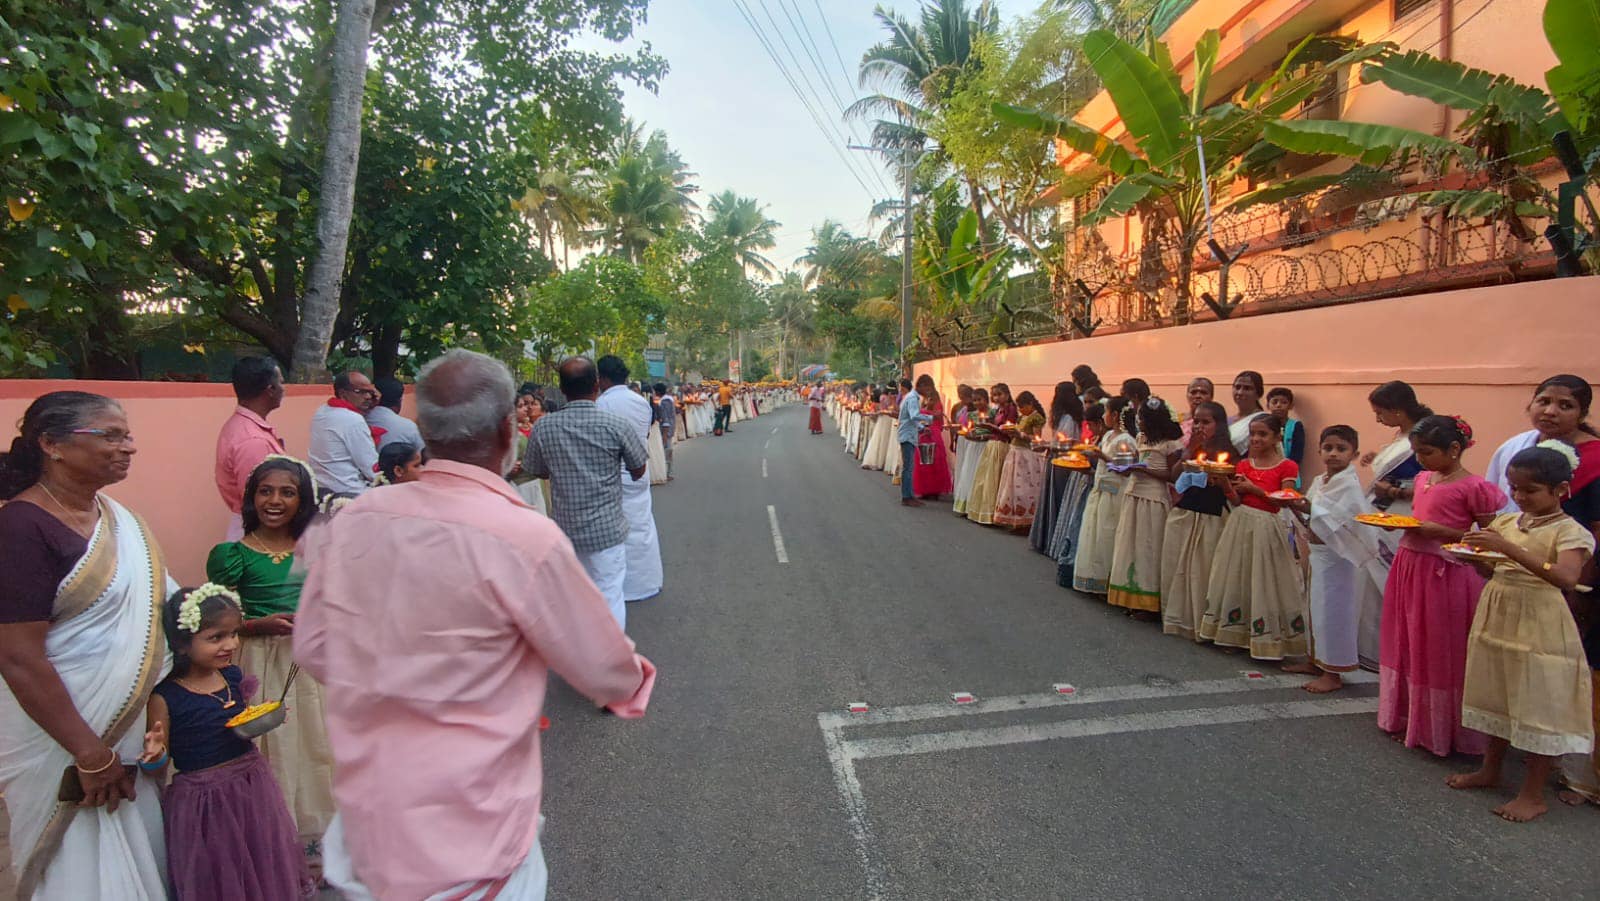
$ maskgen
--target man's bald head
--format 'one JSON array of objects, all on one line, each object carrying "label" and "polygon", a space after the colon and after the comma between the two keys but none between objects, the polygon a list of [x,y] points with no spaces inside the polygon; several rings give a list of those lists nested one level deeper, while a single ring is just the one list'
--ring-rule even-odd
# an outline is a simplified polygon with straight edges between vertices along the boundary
[{"label": "man's bald head", "polygon": [[595,363],[586,357],[570,357],[558,365],[559,386],[562,394],[569,400],[592,400],[598,395],[598,373]]},{"label": "man's bald head", "polygon": [[454,349],[424,366],[416,382],[415,391],[418,408],[418,425],[429,450],[434,456],[493,468],[505,457],[515,399],[515,385],[506,367],[490,357],[463,349]]}]

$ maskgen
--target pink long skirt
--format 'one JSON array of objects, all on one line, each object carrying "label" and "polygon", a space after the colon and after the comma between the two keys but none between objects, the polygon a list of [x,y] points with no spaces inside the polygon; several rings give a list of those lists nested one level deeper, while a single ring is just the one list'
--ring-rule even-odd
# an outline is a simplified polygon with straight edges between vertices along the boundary
[{"label": "pink long skirt", "polygon": [[291,901],[309,896],[316,890],[294,824],[265,759],[254,749],[236,760],[209,769],[176,775],[163,800],[170,880],[176,901]]},{"label": "pink long skirt", "polygon": [[1384,592],[1380,645],[1380,703],[1377,724],[1388,733],[1403,733],[1406,747],[1422,747],[1439,756],[1457,753],[1480,755],[1486,750],[1486,736],[1460,725],[1469,631],[1484,581],[1471,567],[1404,547],[1397,551]]},{"label": "pink long skirt", "polygon": [[948,454],[937,432],[931,439],[934,449],[932,462],[923,464],[920,457],[920,442],[913,473],[913,492],[917,497],[934,498],[953,492],[953,478]]}]

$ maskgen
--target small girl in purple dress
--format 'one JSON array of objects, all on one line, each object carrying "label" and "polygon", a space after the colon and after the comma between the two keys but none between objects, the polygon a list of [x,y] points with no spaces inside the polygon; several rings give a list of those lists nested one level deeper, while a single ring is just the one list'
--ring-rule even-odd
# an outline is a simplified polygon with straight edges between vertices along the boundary
[{"label": "small girl in purple dress", "polygon": [[[290,815],[266,761],[250,741],[235,734],[226,723],[245,709],[254,687],[236,665],[242,616],[238,596],[222,586],[209,583],[195,589],[182,589],[172,595],[163,612],[164,630],[175,661],[171,674],[156,687],[150,701],[147,749],[140,766],[153,771],[164,769],[169,758],[178,770],[163,800],[170,886],[176,901],[275,901],[308,897],[315,889]],[[160,744],[170,735],[169,748]]]}]

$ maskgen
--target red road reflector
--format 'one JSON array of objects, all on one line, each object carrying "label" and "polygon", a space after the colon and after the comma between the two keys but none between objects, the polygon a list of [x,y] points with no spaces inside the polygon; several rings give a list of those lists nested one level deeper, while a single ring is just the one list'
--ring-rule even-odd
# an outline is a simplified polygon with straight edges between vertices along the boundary
[{"label": "red road reflector", "polygon": [[869,708],[867,702],[857,701],[847,703],[847,710],[852,713],[863,713],[868,712]]},{"label": "red road reflector", "polygon": [[1259,671],[1241,671],[1241,673],[1246,679],[1253,680],[1261,680],[1265,678],[1264,674]]},{"label": "red road reflector", "polygon": [[955,692],[950,695],[952,701],[957,704],[969,704],[976,702],[976,698],[971,692]]},{"label": "red road reflector", "polygon": [[1067,683],[1057,683],[1053,685],[1054,692],[1059,695],[1072,695],[1076,694],[1077,690],[1075,686]]}]

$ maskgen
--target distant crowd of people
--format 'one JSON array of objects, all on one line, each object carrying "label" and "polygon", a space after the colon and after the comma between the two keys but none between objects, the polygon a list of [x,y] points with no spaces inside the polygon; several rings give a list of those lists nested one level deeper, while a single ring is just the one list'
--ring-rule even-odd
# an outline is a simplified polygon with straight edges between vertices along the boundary
[{"label": "distant crowd of people", "polygon": [[[1403,381],[1378,385],[1368,399],[1384,437],[1374,450],[1350,424],[1330,424],[1313,435],[1294,415],[1295,393],[1246,370],[1230,382],[1231,409],[1215,401],[1212,380],[1195,377],[1178,409],[1133,377],[1112,393],[1088,366],[1078,366],[1045,405],[1029,391],[961,385],[947,410],[928,375],[889,386],[813,385],[810,431],[820,435],[824,408],[837,423],[847,452],[898,481],[906,507],[948,497],[957,516],[1027,534],[1033,548],[1055,560],[1060,584],[1157,623],[1168,634],[1248,654],[1315,677],[1304,688],[1317,694],[1340,690],[1345,675],[1364,665],[1379,671],[1379,726],[1409,747],[1482,756],[1480,769],[1447,780],[1459,789],[1497,786],[1508,747],[1527,752],[1526,778],[1517,797],[1494,811],[1505,819],[1524,822],[1545,813],[1545,786],[1559,759],[1564,801],[1600,803],[1600,759],[1595,753],[1600,697],[1600,614],[1590,589],[1599,582],[1593,550],[1600,527],[1600,439],[1589,422],[1592,387],[1578,375],[1554,375],[1535,387],[1526,411],[1533,429],[1505,440],[1482,477],[1464,469],[1461,455],[1476,442],[1472,427],[1459,417],[1434,414]],[[1322,472],[1308,481],[1300,470],[1306,454],[1317,454]]]}]

